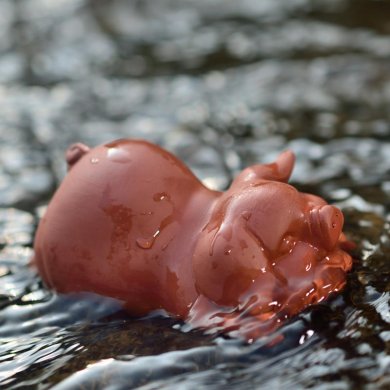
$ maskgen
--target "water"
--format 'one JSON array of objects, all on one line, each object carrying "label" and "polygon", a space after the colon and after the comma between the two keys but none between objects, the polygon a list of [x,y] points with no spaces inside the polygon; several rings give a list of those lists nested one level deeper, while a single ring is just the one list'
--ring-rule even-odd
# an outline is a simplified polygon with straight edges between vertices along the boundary
[{"label": "water", "polygon": [[[225,1],[92,1],[0,0],[0,283],[0,387],[13,389],[36,388],[138,388],[293,388],[346,389],[351,388],[384,389],[390,387],[389,328],[390,188],[390,45],[390,2],[362,0]],[[145,319],[130,318],[115,302],[93,296],[59,296],[47,290],[28,263],[37,221],[66,168],[62,154],[70,144],[81,141],[91,146],[121,137],[144,138],[166,147],[186,162],[200,179],[215,189],[223,190],[242,168],[254,162],[270,162],[283,150],[290,148],[298,155],[292,180],[299,189],[320,195],[344,210],[346,235],[356,243],[354,266],[342,293],[305,311],[272,335],[249,345],[191,329],[159,312]]]}]

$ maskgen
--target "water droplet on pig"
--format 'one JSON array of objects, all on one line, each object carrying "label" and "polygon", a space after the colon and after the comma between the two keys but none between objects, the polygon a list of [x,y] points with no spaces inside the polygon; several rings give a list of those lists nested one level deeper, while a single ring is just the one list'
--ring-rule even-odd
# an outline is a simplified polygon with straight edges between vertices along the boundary
[{"label": "water droplet on pig", "polygon": [[139,247],[143,249],[151,249],[156,239],[160,233],[160,230],[157,230],[153,235],[152,237],[148,238],[140,238],[136,239],[136,242]]},{"label": "water droplet on pig", "polygon": [[149,249],[153,246],[154,240],[153,238],[152,240],[150,239],[139,238],[135,240],[137,244],[141,249]]},{"label": "water droplet on pig", "polygon": [[232,251],[232,249],[231,248],[227,248],[227,250],[226,248],[224,252],[225,254],[226,255],[230,255]]},{"label": "water droplet on pig", "polygon": [[157,202],[162,201],[166,199],[169,200],[169,195],[164,192],[160,193],[158,193],[154,194],[153,199],[153,200]]},{"label": "water droplet on pig", "polygon": [[244,219],[247,221],[249,220],[252,214],[252,213],[248,211],[244,211],[241,215],[243,218]]},{"label": "water droplet on pig", "polygon": [[91,163],[93,164],[97,164],[99,161],[100,160],[96,157],[92,157],[90,160]]}]

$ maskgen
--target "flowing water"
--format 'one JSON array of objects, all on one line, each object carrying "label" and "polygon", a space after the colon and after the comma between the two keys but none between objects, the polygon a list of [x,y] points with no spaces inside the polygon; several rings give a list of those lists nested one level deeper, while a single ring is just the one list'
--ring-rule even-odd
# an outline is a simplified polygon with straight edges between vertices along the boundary
[{"label": "flowing water", "polygon": [[[11,389],[130,389],[260,388],[381,389],[390,388],[390,109],[390,1],[354,0],[242,0],[86,1],[0,0],[0,388]],[[298,156],[292,181],[299,189],[319,195],[344,210],[346,235],[358,245],[354,251],[354,265],[342,294],[308,309],[278,331],[278,344],[265,338],[251,344],[188,330],[185,325],[158,313],[142,319],[128,317],[114,301],[87,294],[59,296],[45,288],[36,272],[28,266],[36,224],[65,171],[63,152],[71,142],[82,141],[92,146],[121,137],[143,138],[158,143],[180,157],[211,188],[223,190],[241,169],[251,163],[271,161],[281,151],[290,147]]]}]

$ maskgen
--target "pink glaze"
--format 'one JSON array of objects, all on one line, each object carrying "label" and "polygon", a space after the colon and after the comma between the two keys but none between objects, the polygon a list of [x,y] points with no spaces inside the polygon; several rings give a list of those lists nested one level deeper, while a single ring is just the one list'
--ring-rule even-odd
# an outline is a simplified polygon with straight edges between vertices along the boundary
[{"label": "pink glaze", "polygon": [[342,212],[317,196],[301,193],[287,183],[294,164],[294,154],[288,151],[281,154],[274,164],[249,166],[239,174],[226,192],[212,191],[205,187],[182,162],[158,146],[139,140],[120,140],[92,149],[82,144],[71,145],[66,154],[69,171],[50,203],[46,213],[39,225],[35,241],[35,263],[46,284],[60,292],[88,291],[120,299],[133,315],[144,315],[155,309],[161,309],[198,327],[205,327],[250,339],[257,338],[277,328],[284,321],[310,305],[321,301],[345,285],[345,273],[352,267],[351,257],[341,249],[347,242],[342,232],[343,218]]}]

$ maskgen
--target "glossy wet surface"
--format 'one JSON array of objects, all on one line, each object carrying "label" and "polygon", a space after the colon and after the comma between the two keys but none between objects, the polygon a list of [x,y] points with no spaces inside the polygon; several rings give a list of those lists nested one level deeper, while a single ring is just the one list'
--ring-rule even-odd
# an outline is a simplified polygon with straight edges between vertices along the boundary
[{"label": "glossy wet surface", "polygon": [[[0,388],[46,388],[57,384],[62,389],[115,387],[170,388],[276,388],[388,388],[390,380],[389,331],[390,183],[390,46],[389,1],[274,1],[159,1],[127,2],[79,1],[0,1],[0,12],[0,258]],[[336,298],[307,310],[268,339],[249,345],[188,331],[184,325],[162,316],[143,320],[128,318],[114,302],[93,297],[56,296],[42,286],[40,279],[27,265],[37,220],[65,171],[63,153],[68,145],[79,140],[94,145],[120,137],[146,138],[177,154],[211,188],[224,189],[240,169],[255,162],[270,162],[283,149],[290,148],[299,156],[292,180],[299,189],[320,195],[344,211],[346,235],[357,243],[353,270],[349,275],[346,289]]]}]

